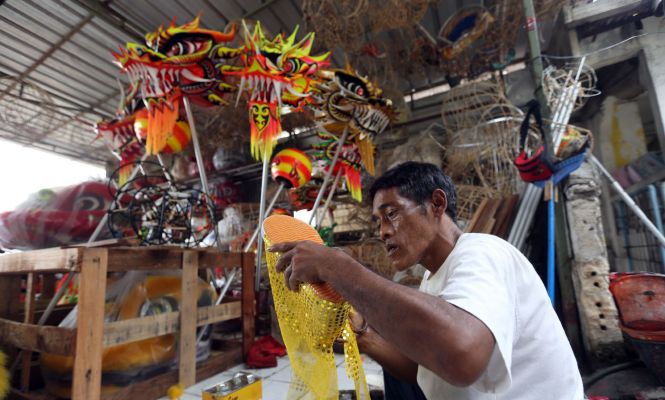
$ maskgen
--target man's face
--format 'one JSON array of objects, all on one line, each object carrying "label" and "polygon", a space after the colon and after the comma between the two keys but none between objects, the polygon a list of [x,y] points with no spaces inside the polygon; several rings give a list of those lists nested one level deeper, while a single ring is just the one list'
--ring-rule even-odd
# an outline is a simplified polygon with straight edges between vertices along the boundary
[{"label": "man's face", "polygon": [[389,257],[394,267],[400,271],[404,270],[420,262],[435,232],[436,223],[433,215],[426,205],[418,205],[413,201],[400,195],[397,188],[390,188],[377,191],[373,201],[373,215],[379,223],[381,239],[385,242]]}]

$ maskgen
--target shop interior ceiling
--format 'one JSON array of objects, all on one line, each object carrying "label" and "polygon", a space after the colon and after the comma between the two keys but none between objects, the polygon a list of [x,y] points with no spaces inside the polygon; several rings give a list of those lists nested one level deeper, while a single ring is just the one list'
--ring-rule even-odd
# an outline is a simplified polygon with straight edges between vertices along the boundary
[{"label": "shop interior ceiling", "polygon": [[[187,22],[200,14],[203,27],[221,30],[230,22],[244,18],[258,20],[272,33],[290,32],[298,23],[303,31],[311,30],[308,24],[319,23],[303,16],[303,9],[321,13],[325,9],[311,10],[321,4],[332,4],[331,0],[171,0],[167,1],[149,0],[140,1],[126,0],[0,0],[0,138],[46,150],[103,166],[111,157],[101,140],[94,141],[93,123],[114,116],[120,95],[118,68],[112,61],[111,51],[128,41],[142,41],[144,34],[176,17],[179,23]],[[389,94],[393,97],[440,85],[445,82],[445,74],[435,69],[386,68],[387,63],[399,63],[385,51],[395,46],[418,46],[425,33],[435,37],[448,18],[461,8],[470,6],[469,2],[454,0],[437,1],[409,0],[413,4],[425,4],[417,23],[404,28],[391,29],[396,22],[390,20],[390,14],[384,18],[385,26],[354,33],[359,36],[346,44],[356,43],[355,49],[336,47],[332,55],[332,66],[343,67],[347,60],[357,64],[360,58],[372,61],[361,66],[374,79],[383,80],[382,85],[391,85]],[[513,60],[523,60],[526,40],[523,31],[518,37]],[[341,1],[336,4],[369,4],[370,0],[355,2]],[[546,39],[550,36],[551,22],[543,32]],[[335,38],[318,38],[319,46]],[[366,13],[374,10],[366,8]]]}]

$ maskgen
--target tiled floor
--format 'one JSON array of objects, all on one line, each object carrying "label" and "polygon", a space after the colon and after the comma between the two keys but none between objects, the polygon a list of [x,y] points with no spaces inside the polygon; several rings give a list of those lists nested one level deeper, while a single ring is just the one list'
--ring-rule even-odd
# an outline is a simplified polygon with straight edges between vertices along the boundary
[{"label": "tiled floor", "polygon": [[[254,373],[263,379],[263,400],[286,400],[292,370],[291,369],[288,357],[283,357],[278,359],[278,363],[277,367],[264,369],[250,369],[244,368],[244,365],[239,365],[187,388],[180,400],[189,400],[200,399],[203,389],[231,378],[237,372],[242,371]],[[383,380],[380,365],[365,355],[362,355],[364,368],[368,385],[381,388],[383,385]],[[354,389],[354,383],[347,377],[344,364],[344,355],[335,354],[336,360],[338,380],[340,390],[350,390]]]}]

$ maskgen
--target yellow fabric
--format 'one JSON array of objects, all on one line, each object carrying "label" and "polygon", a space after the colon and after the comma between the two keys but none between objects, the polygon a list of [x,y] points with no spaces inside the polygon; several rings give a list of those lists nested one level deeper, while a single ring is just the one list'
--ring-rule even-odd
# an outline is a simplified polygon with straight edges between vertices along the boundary
[{"label": "yellow fabric", "polygon": [[0,399],[4,399],[8,393],[10,388],[10,371],[6,368],[6,364],[7,358],[4,352],[0,351]]},{"label": "yellow fabric", "polygon": [[[299,292],[290,291],[286,285],[284,274],[276,272],[275,266],[280,254],[266,251],[266,258],[276,311],[282,335],[293,370],[293,375],[287,398],[307,400],[337,400],[339,396],[335,360],[332,347],[335,340],[341,338],[344,342],[346,372],[350,379],[354,381],[357,399],[370,399],[358,347],[348,319],[350,305],[345,301],[328,285],[301,284]],[[265,236],[266,249],[273,244],[289,241],[308,240],[322,243],[320,236],[312,227],[291,217],[282,215],[275,215],[267,218],[263,225]]]}]

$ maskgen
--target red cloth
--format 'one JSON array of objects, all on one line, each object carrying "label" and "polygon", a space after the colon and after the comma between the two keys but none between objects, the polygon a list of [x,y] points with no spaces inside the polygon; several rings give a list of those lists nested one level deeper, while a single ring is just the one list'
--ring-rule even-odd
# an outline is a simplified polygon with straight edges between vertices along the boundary
[{"label": "red cloth", "polygon": [[249,351],[247,357],[247,366],[251,368],[269,368],[277,366],[277,358],[286,355],[286,348],[270,336],[266,336],[254,342]]}]

